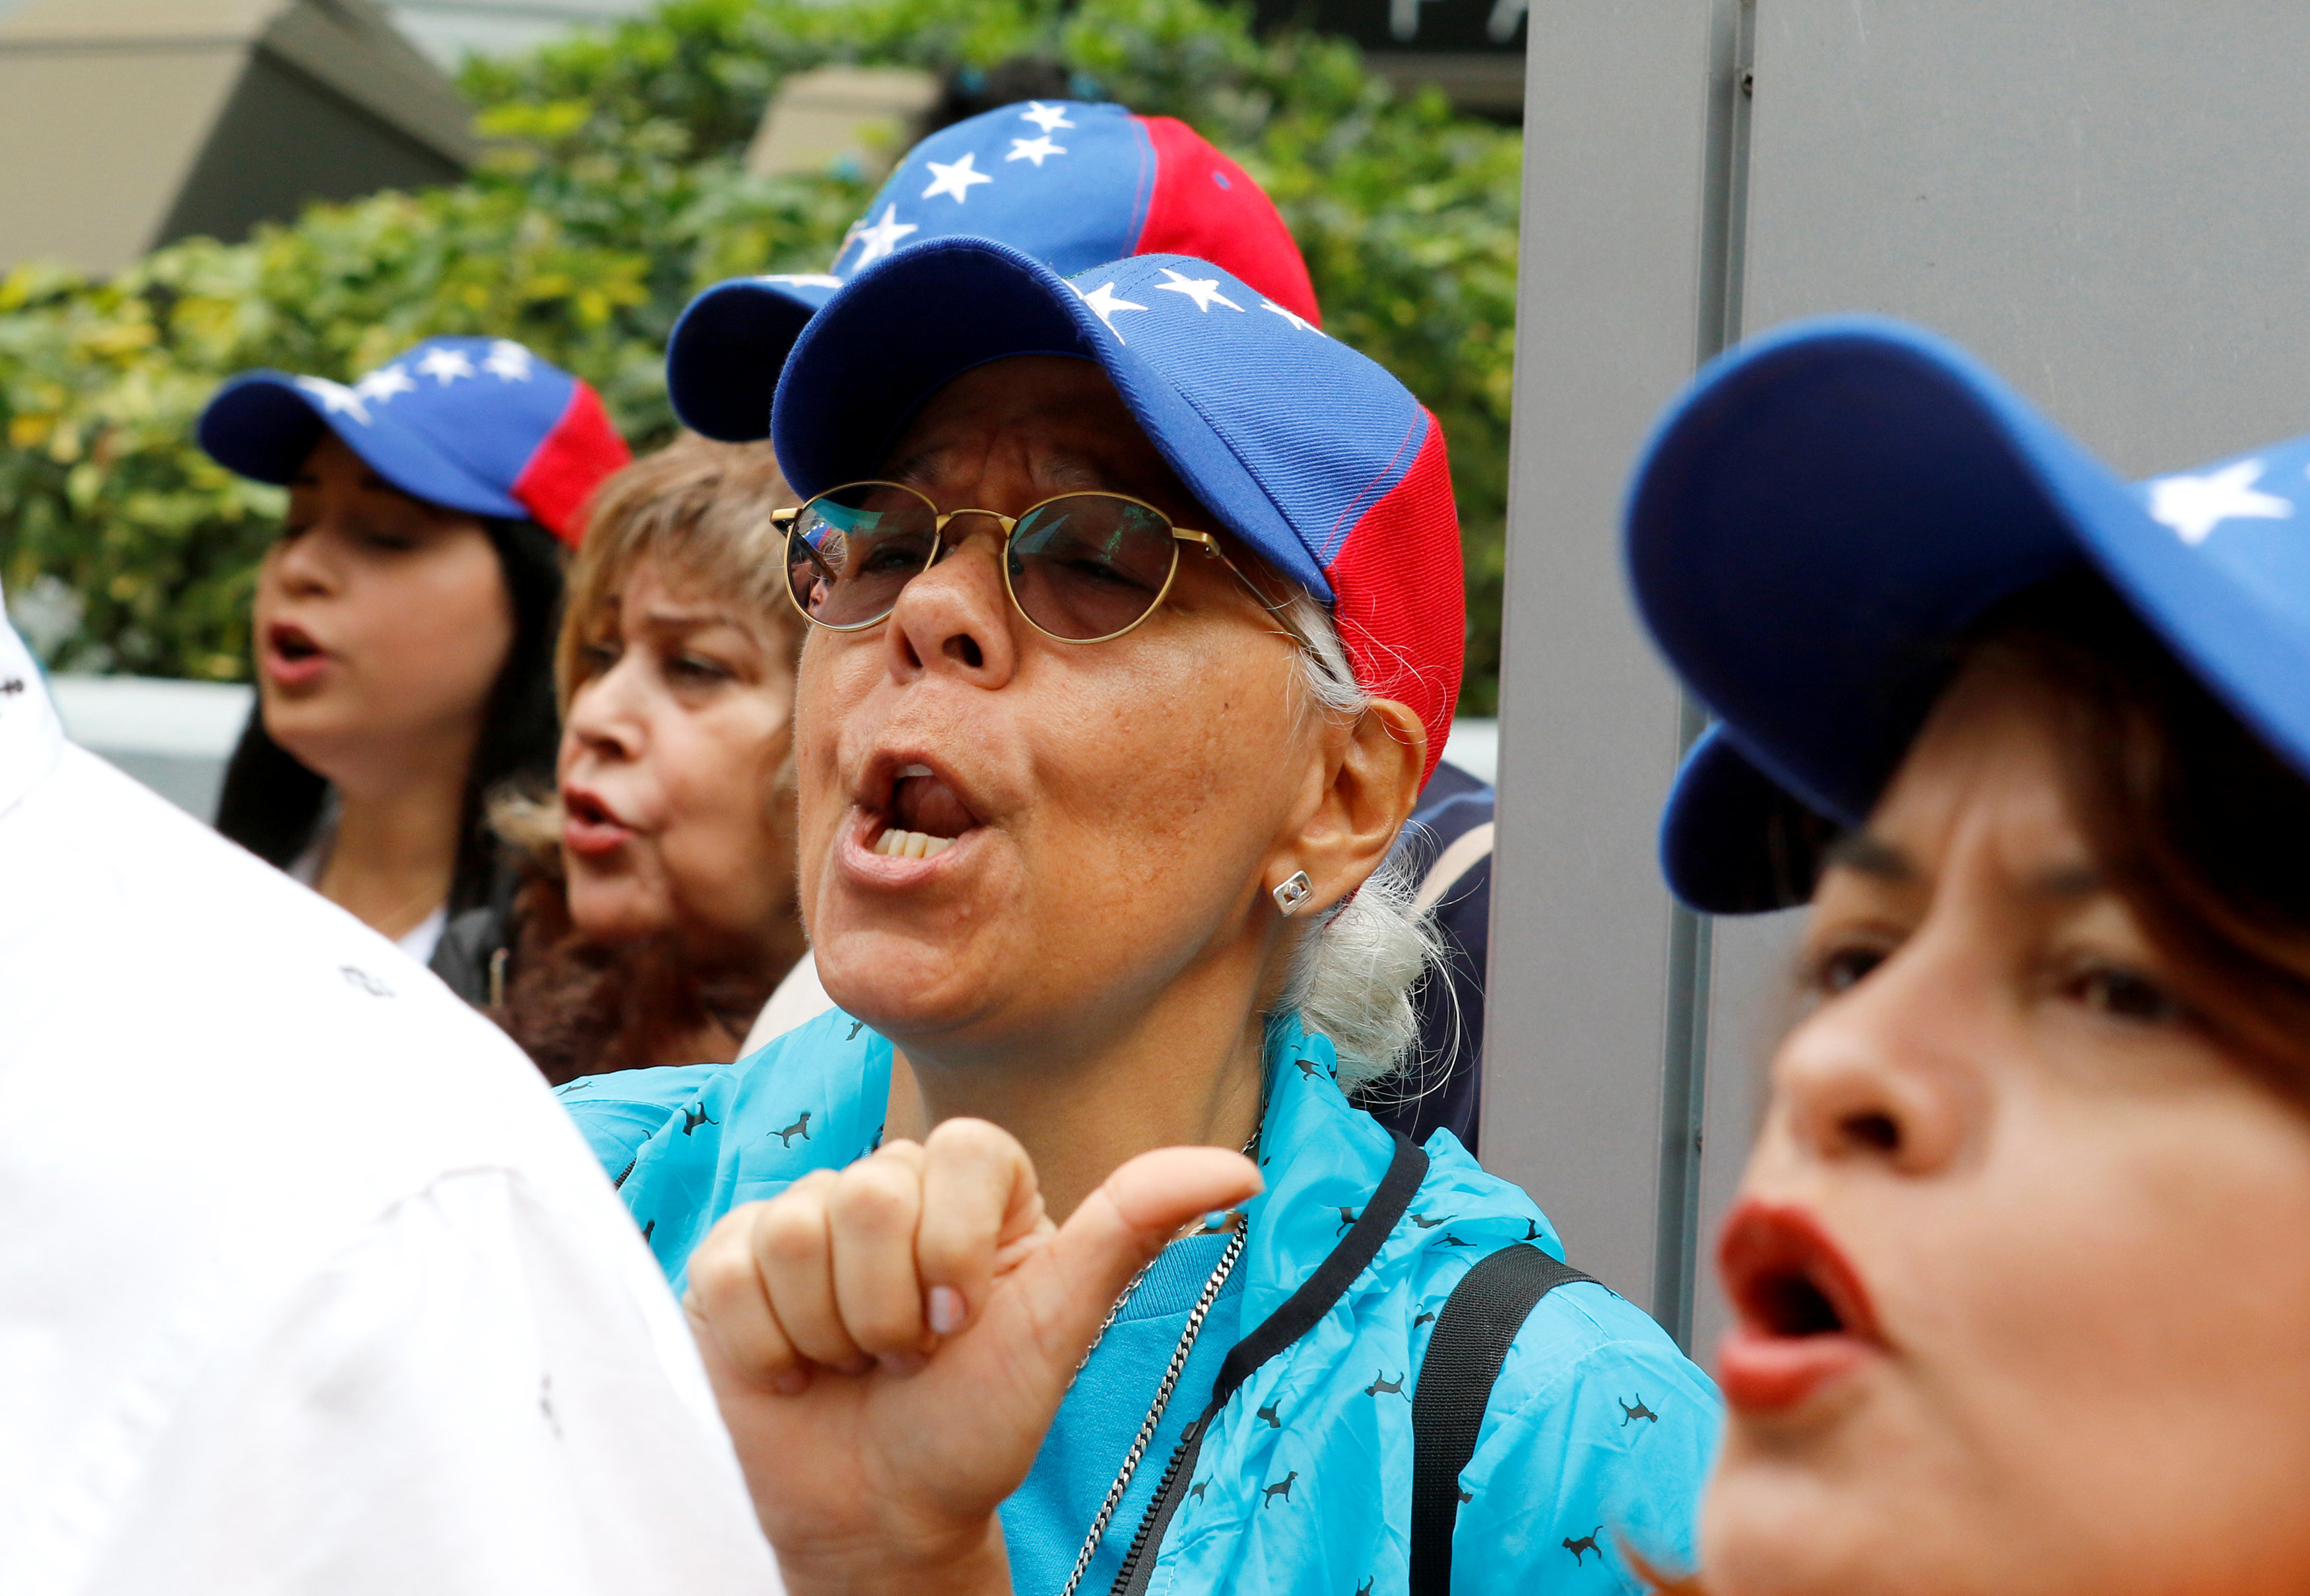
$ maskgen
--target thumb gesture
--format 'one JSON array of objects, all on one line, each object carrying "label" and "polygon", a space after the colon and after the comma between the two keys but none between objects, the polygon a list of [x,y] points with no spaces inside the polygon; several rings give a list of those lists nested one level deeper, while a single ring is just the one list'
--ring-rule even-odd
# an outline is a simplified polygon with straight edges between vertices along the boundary
[{"label": "thumb gesture", "polygon": [[1076,1368],[1119,1292],[1189,1219],[1239,1202],[1260,1187],[1256,1168],[1240,1155],[1211,1147],[1160,1149],[1126,1162],[1058,1228],[1045,1215],[1032,1166],[1014,1138],[985,1121],[942,1123],[922,1145],[897,1142],[842,1171],[815,1173],[774,1200],[727,1214],[691,1257],[689,1314],[764,1525],[794,1590],[1008,1591],[997,1505],[1022,1482]]}]

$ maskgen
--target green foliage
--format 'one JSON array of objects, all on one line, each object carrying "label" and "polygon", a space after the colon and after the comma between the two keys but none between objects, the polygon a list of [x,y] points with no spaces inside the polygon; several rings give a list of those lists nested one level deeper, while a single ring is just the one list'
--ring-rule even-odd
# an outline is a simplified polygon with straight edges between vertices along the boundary
[{"label": "green foliage", "polygon": [[318,207],[237,246],[196,239],[167,247],[106,282],[39,265],[18,265],[0,284],[0,582],[19,595],[43,576],[65,583],[83,606],[78,627],[49,650],[56,665],[227,679],[245,674],[252,572],[279,512],[279,493],[224,473],[191,443],[198,410],[223,376],[261,364],[347,380],[421,337],[447,332],[514,336],[597,384],[629,437],[646,447],[671,433],[659,355],[674,315],[705,283],[745,271],[821,268],[871,191],[853,175],[750,178],[739,157],[783,78],[830,62],[986,66],[1024,53],[1059,58],[1138,111],[1181,117],[1238,157],[1274,195],[1307,256],[1330,331],[1388,365],[1439,415],[1450,441],[1469,563],[1472,627],[1468,711],[1495,705],[1515,267],[1518,146],[1513,132],[1454,116],[1437,95],[1400,99],[1365,70],[1351,45],[1301,35],[1255,39],[1243,13],[1199,0],[1087,0],[1068,12],[1045,0],[667,0],[651,13],[512,59],[470,62],[462,82],[493,143],[484,167],[459,186]]}]

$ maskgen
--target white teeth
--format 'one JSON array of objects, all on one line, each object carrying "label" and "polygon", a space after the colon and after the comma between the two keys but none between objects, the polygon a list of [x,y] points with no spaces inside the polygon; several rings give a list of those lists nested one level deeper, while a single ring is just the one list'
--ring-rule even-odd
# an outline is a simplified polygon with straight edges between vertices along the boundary
[{"label": "white teeth", "polygon": [[932,836],[891,827],[885,830],[873,845],[872,852],[882,855],[909,858],[927,858],[944,851],[956,839]]},{"label": "white teeth", "polygon": [[909,778],[932,776],[933,772],[927,766],[917,763],[906,766],[898,772],[897,778],[901,780]]}]

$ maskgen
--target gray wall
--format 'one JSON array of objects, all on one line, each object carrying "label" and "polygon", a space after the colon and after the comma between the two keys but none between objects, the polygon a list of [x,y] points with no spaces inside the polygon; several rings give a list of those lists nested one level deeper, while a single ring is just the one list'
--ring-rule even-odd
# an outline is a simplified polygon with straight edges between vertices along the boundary
[{"label": "gray wall", "polygon": [[1797,916],[1703,924],[1671,908],[1653,861],[1653,826],[1679,749],[1698,723],[1641,638],[1620,582],[1616,513],[1650,423],[1706,357],[1726,340],[1811,313],[1870,308],[1925,323],[1964,342],[2122,469],[2143,475],[2310,429],[2310,15],[2298,6],[2210,0],[2188,7],[2120,8],[2079,0],[1565,0],[1533,13],[1501,750],[1502,782],[1484,1136],[1487,1161],[1527,1185],[1560,1225],[1576,1259],[1705,1347],[1724,1318],[1706,1270],[1692,1267],[1727,1204],[1759,1112],[1760,1066],[1785,1017],[1785,966]]},{"label": "gray wall", "polygon": [[153,239],[156,245],[191,236],[241,239],[260,221],[293,220],[308,202],[348,200],[383,188],[413,189],[455,183],[465,175],[461,163],[266,53],[250,55],[217,123]]}]

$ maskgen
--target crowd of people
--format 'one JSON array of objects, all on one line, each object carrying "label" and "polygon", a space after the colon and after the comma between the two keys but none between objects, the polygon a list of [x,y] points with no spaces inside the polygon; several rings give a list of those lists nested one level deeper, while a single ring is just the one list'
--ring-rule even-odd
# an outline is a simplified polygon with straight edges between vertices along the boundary
[{"label": "crowd of people", "polygon": [[1490,792],[1441,762],[1460,687],[1465,602],[1445,438],[1415,395],[1324,327],[1305,263],[1253,178],[1179,123],[1058,99],[1003,105],[942,129],[906,157],[824,273],[741,279],[699,296],[667,350],[680,439],[634,461],[591,388],[509,338],[430,338],[352,383],[265,371],[227,384],[200,421],[216,461],[289,494],[254,600],[258,697],[210,831],[65,743],[30,656],[0,630],[0,1590],[1203,1592],[1704,1591],[1726,1596],[2281,1592],[2310,1583],[2290,1436],[2310,1436],[2310,575],[2289,525],[2310,501],[2310,438],[2128,485],[1960,350],[1889,321],[1805,323],[1737,348],[1679,398],[1637,467],[1625,529],[1634,601],[1666,659],[1716,717],[1664,796],[1662,863],[1684,902],[1718,915],[1808,906],[1794,1020],[1718,1262],[1738,1319],[1706,1375],[1644,1314],[1581,1272],[1531,1198],[1475,1158]]}]

